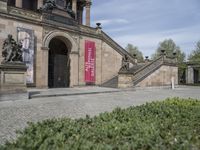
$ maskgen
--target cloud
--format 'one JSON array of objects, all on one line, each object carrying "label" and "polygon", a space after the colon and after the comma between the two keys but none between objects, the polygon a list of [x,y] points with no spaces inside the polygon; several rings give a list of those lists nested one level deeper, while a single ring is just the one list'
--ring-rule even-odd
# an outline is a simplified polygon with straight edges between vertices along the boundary
[{"label": "cloud", "polygon": [[101,20],[98,20],[92,21],[92,24],[96,24],[98,22],[102,24],[102,26],[106,26],[114,24],[125,24],[129,23],[129,21],[125,19],[105,19]]},{"label": "cloud", "polygon": [[119,36],[115,36],[114,38],[118,43],[124,47],[129,43],[139,47],[139,48],[144,54],[149,56],[154,53],[159,43],[160,42],[166,39],[173,39],[177,45],[181,47],[186,53],[187,54],[192,51],[193,47],[195,46],[194,43],[199,40],[200,40],[200,36],[198,31],[200,31],[200,25],[199,25],[191,27],[176,29],[169,30],[157,32],[153,32],[145,34],[146,33],[134,35],[135,34],[129,34]]},{"label": "cloud", "polygon": [[199,11],[200,1],[198,0],[158,0],[125,0],[121,1],[117,0],[93,0],[92,15],[93,25],[95,26],[96,22],[101,22],[102,24],[103,30],[121,45],[124,47],[129,43],[133,44],[139,47],[142,52],[146,55],[150,55],[154,52],[157,47],[159,42],[169,38],[173,39],[176,43],[178,45],[188,54],[194,48],[195,44],[200,38],[200,21],[199,17],[200,15]]}]

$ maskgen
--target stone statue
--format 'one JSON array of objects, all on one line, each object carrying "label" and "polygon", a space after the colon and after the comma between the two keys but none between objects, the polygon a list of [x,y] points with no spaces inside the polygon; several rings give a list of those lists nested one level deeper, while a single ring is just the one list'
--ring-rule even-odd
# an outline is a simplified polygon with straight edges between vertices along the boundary
[{"label": "stone statue", "polygon": [[73,10],[72,11],[72,6],[70,2],[68,2],[65,8],[67,12],[68,12],[71,17],[75,19],[75,14]]},{"label": "stone statue", "polygon": [[127,55],[125,55],[122,59],[122,66],[120,70],[121,71],[129,71],[129,60]]},{"label": "stone statue", "polygon": [[52,11],[55,7],[56,9],[56,5],[55,0],[46,0],[44,5],[39,9],[42,11]]},{"label": "stone statue", "polygon": [[2,56],[4,57],[3,63],[12,62],[22,62],[22,44],[20,43],[15,43],[17,42],[13,39],[12,35],[9,34],[6,40],[4,41],[3,46]]}]

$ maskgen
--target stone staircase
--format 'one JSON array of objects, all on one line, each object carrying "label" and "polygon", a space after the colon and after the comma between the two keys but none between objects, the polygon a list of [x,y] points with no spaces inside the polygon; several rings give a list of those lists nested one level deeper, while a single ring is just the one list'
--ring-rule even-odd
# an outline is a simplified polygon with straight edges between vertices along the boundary
[{"label": "stone staircase", "polygon": [[159,58],[145,65],[136,71],[134,72],[132,72],[134,76],[133,81],[133,86],[135,86],[140,82],[147,77],[152,73],[158,69],[163,65],[164,61],[163,62],[163,57],[159,57]]},{"label": "stone staircase", "polygon": [[[164,65],[169,66],[176,66],[176,60],[174,58],[170,58],[165,56],[161,56],[155,60],[151,62],[145,63],[138,63],[136,66],[136,64],[131,68],[130,68],[129,72],[126,72],[125,75],[131,75],[132,77],[131,83],[128,84],[132,86],[127,86],[129,87],[136,87],[138,83],[139,83],[145,79],[157,70]],[[121,73],[118,75],[117,75],[109,80],[105,82],[101,85],[103,87],[118,88],[118,79]]]},{"label": "stone staircase", "polygon": [[[164,54],[153,61],[144,63],[140,63],[136,64],[135,62],[135,58],[111,38],[105,33],[102,30],[100,35],[102,39],[102,40],[108,44],[120,54],[123,56],[128,56],[129,62],[134,65],[130,69],[130,70],[125,73],[125,75],[129,75],[129,82],[130,80],[130,76],[132,76],[132,80],[131,83],[128,83],[132,86],[130,87],[135,87],[139,83],[145,79],[157,70],[162,66],[164,65],[171,66],[176,66],[176,62],[177,64],[175,57],[168,57],[165,55]],[[116,88],[119,87],[119,82],[118,84],[120,72],[119,74],[115,76],[101,85],[101,86],[106,87]]]},{"label": "stone staircase", "polygon": [[100,86],[104,87],[117,88],[118,86],[118,75],[116,75],[116,76],[105,82]]}]

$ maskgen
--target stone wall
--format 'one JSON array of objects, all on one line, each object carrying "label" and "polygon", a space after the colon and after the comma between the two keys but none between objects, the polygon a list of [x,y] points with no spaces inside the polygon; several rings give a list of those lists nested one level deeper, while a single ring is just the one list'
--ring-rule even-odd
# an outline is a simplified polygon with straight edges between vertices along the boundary
[{"label": "stone wall", "polygon": [[172,78],[174,78],[174,82],[176,86],[178,83],[178,67],[171,66],[167,66],[165,65],[163,66],[162,66],[157,70],[140,82],[135,86],[138,87],[145,87],[162,86],[171,86]]},{"label": "stone wall", "polygon": [[80,41],[80,50],[79,55],[80,53],[79,64],[79,85],[85,85],[84,78],[84,60],[85,44],[85,40],[87,40],[95,42],[96,50],[96,85],[100,85],[106,81],[109,80],[118,74],[118,72],[121,66],[121,62],[122,56],[118,53],[106,43],[99,39],[86,37],[87,36],[83,36]]}]

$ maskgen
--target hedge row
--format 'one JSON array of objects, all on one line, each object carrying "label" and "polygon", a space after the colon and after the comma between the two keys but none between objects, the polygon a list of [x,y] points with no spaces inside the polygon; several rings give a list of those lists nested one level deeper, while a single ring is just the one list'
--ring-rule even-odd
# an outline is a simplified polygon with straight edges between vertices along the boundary
[{"label": "hedge row", "polygon": [[176,98],[172,99],[168,99],[162,102],[156,102],[150,103],[140,106],[123,109],[118,108],[110,113],[103,113],[98,116],[91,118],[87,115],[83,120],[83,118],[75,120],[65,118],[61,119],[46,120],[35,124],[29,122],[29,126],[23,131],[18,134],[20,134],[16,141],[12,142],[8,142],[4,145],[0,147],[0,149],[10,150],[14,149],[35,150],[66,150],[81,149],[79,150],[90,149],[115,150],[128,149],[140,149],[144,150],[149,149],[175,149],[173,150],[182,149],[200,149],[200,101],[191,99],[183,99]]}]

